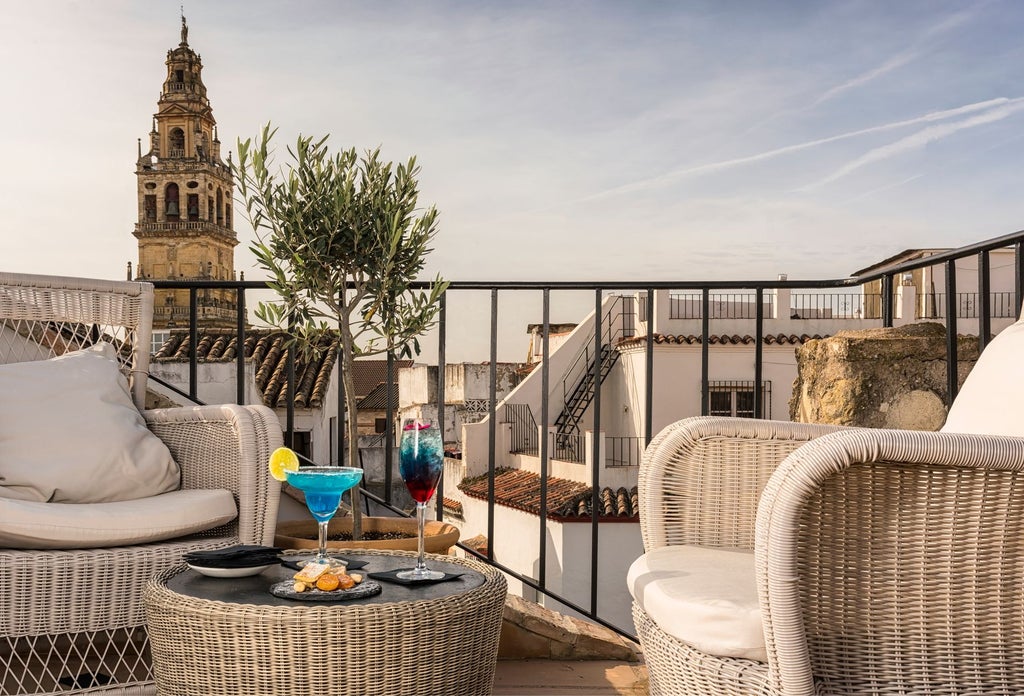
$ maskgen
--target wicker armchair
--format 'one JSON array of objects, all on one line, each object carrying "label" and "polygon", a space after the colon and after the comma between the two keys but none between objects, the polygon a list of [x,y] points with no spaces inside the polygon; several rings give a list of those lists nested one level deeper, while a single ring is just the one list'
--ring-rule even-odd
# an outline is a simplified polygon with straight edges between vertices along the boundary
[{"label": "wicker armchair", "polygon": [[[1024,439],[1009,426],[991,426],[1000,416],[984,417],[985,409],[1009,410],[1020,421],[1024,368],[1018,366],[1023,333],[1020,322],[990,344],[964,386],[944,428],[978,426],[974,434],[843,428],[726,418],[692,418],[670,425],[652,441],[642,460],[639,485],[641,528],[646,554],[671,546],[753,549],[751,584],[763,632],[765,660],[709,654],[663,629],[642,606],[660,579],[646,569],[632,572],[635,623],[650,672],[650,694],[744,694],[800,696],[812,694],[1024,694]],[[1001,384],[1017,395],[1014,402],[990,392]]]},{"label": "wicker armchair", "polygon": [[[0,616],[0,694],[72,692],[155,693],[140,594],[148,578],[181,562],[183,552],[242,543],[272,544],[280,486],[269,478],[265,464],[271,451],[283,442],[278,418],[268,408],[226,405],[143,411],[148,428],[166,444],[181,470],[182,489],[220,488],[233,492],[239,515],[232,523],[188,537],[133,546],[76,550],[20,550],[0,548],[0,594],[5,600]],[[114,343],[136,404],[142,409],[145,399],[153,305],[153,287],[149,284],[0,273],[0,363],[43,359],[104,340]]]}]

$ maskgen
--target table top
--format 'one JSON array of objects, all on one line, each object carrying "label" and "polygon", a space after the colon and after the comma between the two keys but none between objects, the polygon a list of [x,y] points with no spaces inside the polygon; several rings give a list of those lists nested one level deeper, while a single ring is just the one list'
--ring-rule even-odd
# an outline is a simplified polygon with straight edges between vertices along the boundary
[{"label": "table top", "polygon": [[[238,578],[216,578],[204,576],[188,568],[165,580],[167,589],[179,594],[199,599],[238,604],[301,608],[354,606],[400,602],[433,600],[469,592],[484,585],[487,579],[485,575],[471,567],[470,561],[428,554],[427,566],[432,569],[452,573],[463,573],[459,578],[438,583],[419,585],[406,585],[379,580],[383,591],[372,597],[348,600],[312,601],[295,600],[277,597],[270,593],[270,587],[280,581],[290,579],[296,571],[282,565],[273,566],[254,576]],[[416,554],[407,552],[369,553],[345,550],[333,552],[338,556],[354,561],[365,561],[367,565],[351,572],[362,573],[381,572],[415,566]],[[288,553],[289,558],[299,559],[312,555],[308,553]]]}]

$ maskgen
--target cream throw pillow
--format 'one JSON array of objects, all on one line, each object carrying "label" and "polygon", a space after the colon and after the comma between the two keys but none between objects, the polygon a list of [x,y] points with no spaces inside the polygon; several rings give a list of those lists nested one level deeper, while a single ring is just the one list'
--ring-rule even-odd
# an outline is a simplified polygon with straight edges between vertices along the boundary
[{"label": "cream throw pillow", "polygon": [[113,347],[106,342],[48,360],[0,365],[0,497],[41,502],[87,503],[132,500],[179,489],[180,472],[165,444],[148,430],[130,395],[127,380],[119,370]]},{"label": "cream throw pillow", "polygon": [[1024,437],[1024,418],[1021,414],[1020,404],[1024,386],[1024,320],[1020,320],[999,333],[984,350],[965,381],[951,407],[941,431],[973,434]]}]

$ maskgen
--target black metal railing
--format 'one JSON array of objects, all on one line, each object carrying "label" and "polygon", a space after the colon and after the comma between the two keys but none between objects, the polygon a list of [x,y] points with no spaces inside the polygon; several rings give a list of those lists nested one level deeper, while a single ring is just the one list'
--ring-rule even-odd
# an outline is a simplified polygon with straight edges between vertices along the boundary
[{"label": "black metal railing", "polygon": [[791,293],[789,318],[796,319],[856,319],[869,318],[870,307],[881,307],[880,295],[869,293]]},{"label": "black metal railing", "polygon": [[[1015,293],[1008,291],[989,293],[990,318],[1013,318],[1017,316],[1020,310]],[[917,318],[941,319],[946,317],[947,303],[945,293],[938,292],[918,295]],[[978,292],[964,293],[957,293],[956,305],[958,318],[978,319],[980,303],[978,301],[979,296]]]},{"label": "black metal railing", "polygon": [[[713,319],[754,319],[757,313],[757,298],[755,293],[710,293],[708,305],[708,316]],[[704,315],[704,306],[702,292],[692,293],[669,293],[669,319],[701,319]],[[764,313],[768,316],[773,316],[774,298],[770,296],[764,296],[761,301]]]},{"label": "black metal railing", "polygon": [[[750,332],[754,337],[751,384],[764,384],[764,322],[771,309],[769,294],[781,289],[812,291],[828,294],[843,294],[880,286],[876,326],[894,326],[894,281],[917,269],[934,266],[945,271],[941,306],[948,329],[946,347],[947,366],[958,364],[958,320],[957,260],[976,260],[980,274],[974,306],[981,350],[990,340],[993,317],[1015,316],[1024,278],[1024,230],[851,278],[815,280],[765,280],[649,282],[626,281],[592,282],[540,282],[452,281],[444,298],[437,331],[438,401],[444,403],[445,350],[454,323],[447,318],[447,297],[459,293],[486,293],[490,299],[489,362],[487,456],[488,511],[485,534],[488,540],[486,554],[462,547],[467,553],[494,565],[524,585],[622,634],[633,637],[629,626],[610,622],[601,611],[607,599],[598,593],[602,554],[621,554],[621,549],[602,548],[600,514],[601,466],[592,466],[589,570],[590,584],[580,601],[553,590],[548,580],[548,480],[551,460],[588,454],[598,463],[608,455],[600,450],[602,438],[595,438],[590,453],[583,452],[585,442],[540,438],[538,453],[540,464],[539,513],[537,519],[538,558],[529,568],[514,568],[497,560],[495,551],[510,543],[522,543],[522,533],[497,528],[495,521],[496,422],[498,398],[496,371],[498,356],[499,295],[518,294],[540,296],[543,345],[540,366],[543,397],[539,417],[546,424],[553,413],[547,397],[551,378],[562,380],[562,375],[550,375],[549,334],[552,296],[564,292],[592,292],[595,324],[595,349],[599,349],[607,321],[602,312],[603,303],[609,294],[627,292],[650,298],[657,291],[680,291],[699,298],[701,413],[709,414],[711,386],[709,367],[714,314],[711,299],[714,293],[743,295]],[[246,291],[265,291],[267,286],[261,281],[153,281],[158,289],[188,289],[191,297],[189,328],[192,346],[197,343],[197,293],[203,289],[233,290],[237,293],[236,331],[241,345],[248,327]],[[642,435],[626,434],[645,446],[653,436],[653,424],[677,419],[681,414],[655,413],[655,391],[674,388],[663,380],[655,381],[655,339],[649,330],[643,339],[644,365],[636,390],[644,412]],[[989,253],[1007,247],[1014,250],[1013,290],[1006,302],[990,290]],[[612,422],[603,407],[600,380],[595,379],[590,414],[595,432]],[[765,389],[753,389],[753,404],[744,410],[759,418],[767,414]],[[243,351],[236,355],[237,401],[243,404],[245,396]],[[188,396],[197,398],[197,362],[194,350],[190,356]],[[286,443],[294,431],[294,398],[286,398]],[[947,399],[951,402],[958,390],[958,370],[947,369]],[[638,318],[651,326],[654,320],[653,303],[641,302]],[[384,498],[367,496],[380,505],[391,508],[388,487]],[[344,406],[339,390],[338,423],[344,422]],[[446,409],[440,409],[439,428],[445,428]],[[386,469],[390,471],[393,449],[388,448]],[[605,437],[605,448],[614,449],[614,439]],[[393,432],[392,414],[388,413],[387,431]],[[455,321],[478,326],[479,322],[459,319]],[[294,389],[295,379],[288,380],[288,390]]]},{"label": "black metal railing", "polygon": [[549,432],[551,447],[550,445],[551,458],[556,460],[575,463],[585,463],[586,439],[585,434]]},{"label": "black metal railing", "polygon": [[646,444],[645,438],[636,436],[605,436],[605,444],[607,449],[605,462],[608,467],[624,467],[639,466],[641,454]]},{"label": "black metal railing", "polygon": [[538,427],[528,404],[513,404],[505,404],[505,419],[511,426],[510,452],[525,454],[537,455],[539,450],[538,443]]}]

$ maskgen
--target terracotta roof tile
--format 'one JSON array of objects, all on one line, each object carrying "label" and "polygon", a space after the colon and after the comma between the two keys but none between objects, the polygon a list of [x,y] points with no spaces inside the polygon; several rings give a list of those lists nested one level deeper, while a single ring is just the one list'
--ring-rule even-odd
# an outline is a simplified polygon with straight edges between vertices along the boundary
[{"label": "terracotta roof tile", "polygon": [[464,511],[462,503],[451,498],[443,497],[442,500],[442,505],[445,517],[455,517],[459,519],[463,519]]},{"label": "terracotta roof tile", "polygon": [[[368,394],[358,402],[357,407],[361,409],[376,410],[387,410],[387,386],[386,382],[381,382]],[[396,384],[391,392],[391,410],[398,409],[398,390]]]},{"label": "terracotta roof tile", "polygon": [[[282,332],[263,330],[247,331],[243,352],[246,361],[255,365],[255,380],[265,405],[272,407],[284,407],[287,390],[287,352],[285,348],[285,336]],[[319,408],[327,391],[336,356],[337,341],[327,338],[322,345],[327,348],[317,359],[309,360],[300,353],[296,354],[295,366],[296,384],[294,405],[299,408]],[[196,354],[197,361],[205,363],[235,361],[238,345],[236,332],[229,329],[204,329],[198,334]],[[173,332],[152,358],[155,363],[188,361],[192,356],[191,342],[187,331]]]},{"label": "terracotta roof tile", "polygon": [[[514,469],[499,469],[495,471],[494,494],[495,503],[534,514],[540,514],[540,489],[541,477],[535,473]],[[592,488],[581,483],[549,476],[547,487],[547,516],[554,519],[591,518]],[[605,487],[599,493],[599,517],[604,518],[632,519],[638,516],[636,486],[629,490],[622,488],[616,490]],[[464,479],[458,488],[468,496],[484,500],[488,498],[488,475]]]},{"label": "terracotta roof tile", "polygon": [[[828,336],[817,334],[780,334],[765,334],[762,338],[763,343],[770,345],[799,345],[813,339],[820,339]],[[708,337],[708,345],[751,345],[755,343],[755,337],[751,335],[725,334],[713,334]],[[702,341],[702,336],[693,334],[683,335],[676,335],[654,334],[653,339],[654,344],[681,345],[700,345]],[[628,348],[646,345],[647,337],[643,335],[623,339],[617,344],[617,348]]]},{"label": "terracotta roof tile", "polygon": [[[357,399],[365,398],[379,385],[387,382],[387,359],[362,359],[354,361],[353,374],[353,381]],[[397,384],[397,373],[400,368],[413,366],[413,360],[396,360],[394,362],[395,380]]]}]

